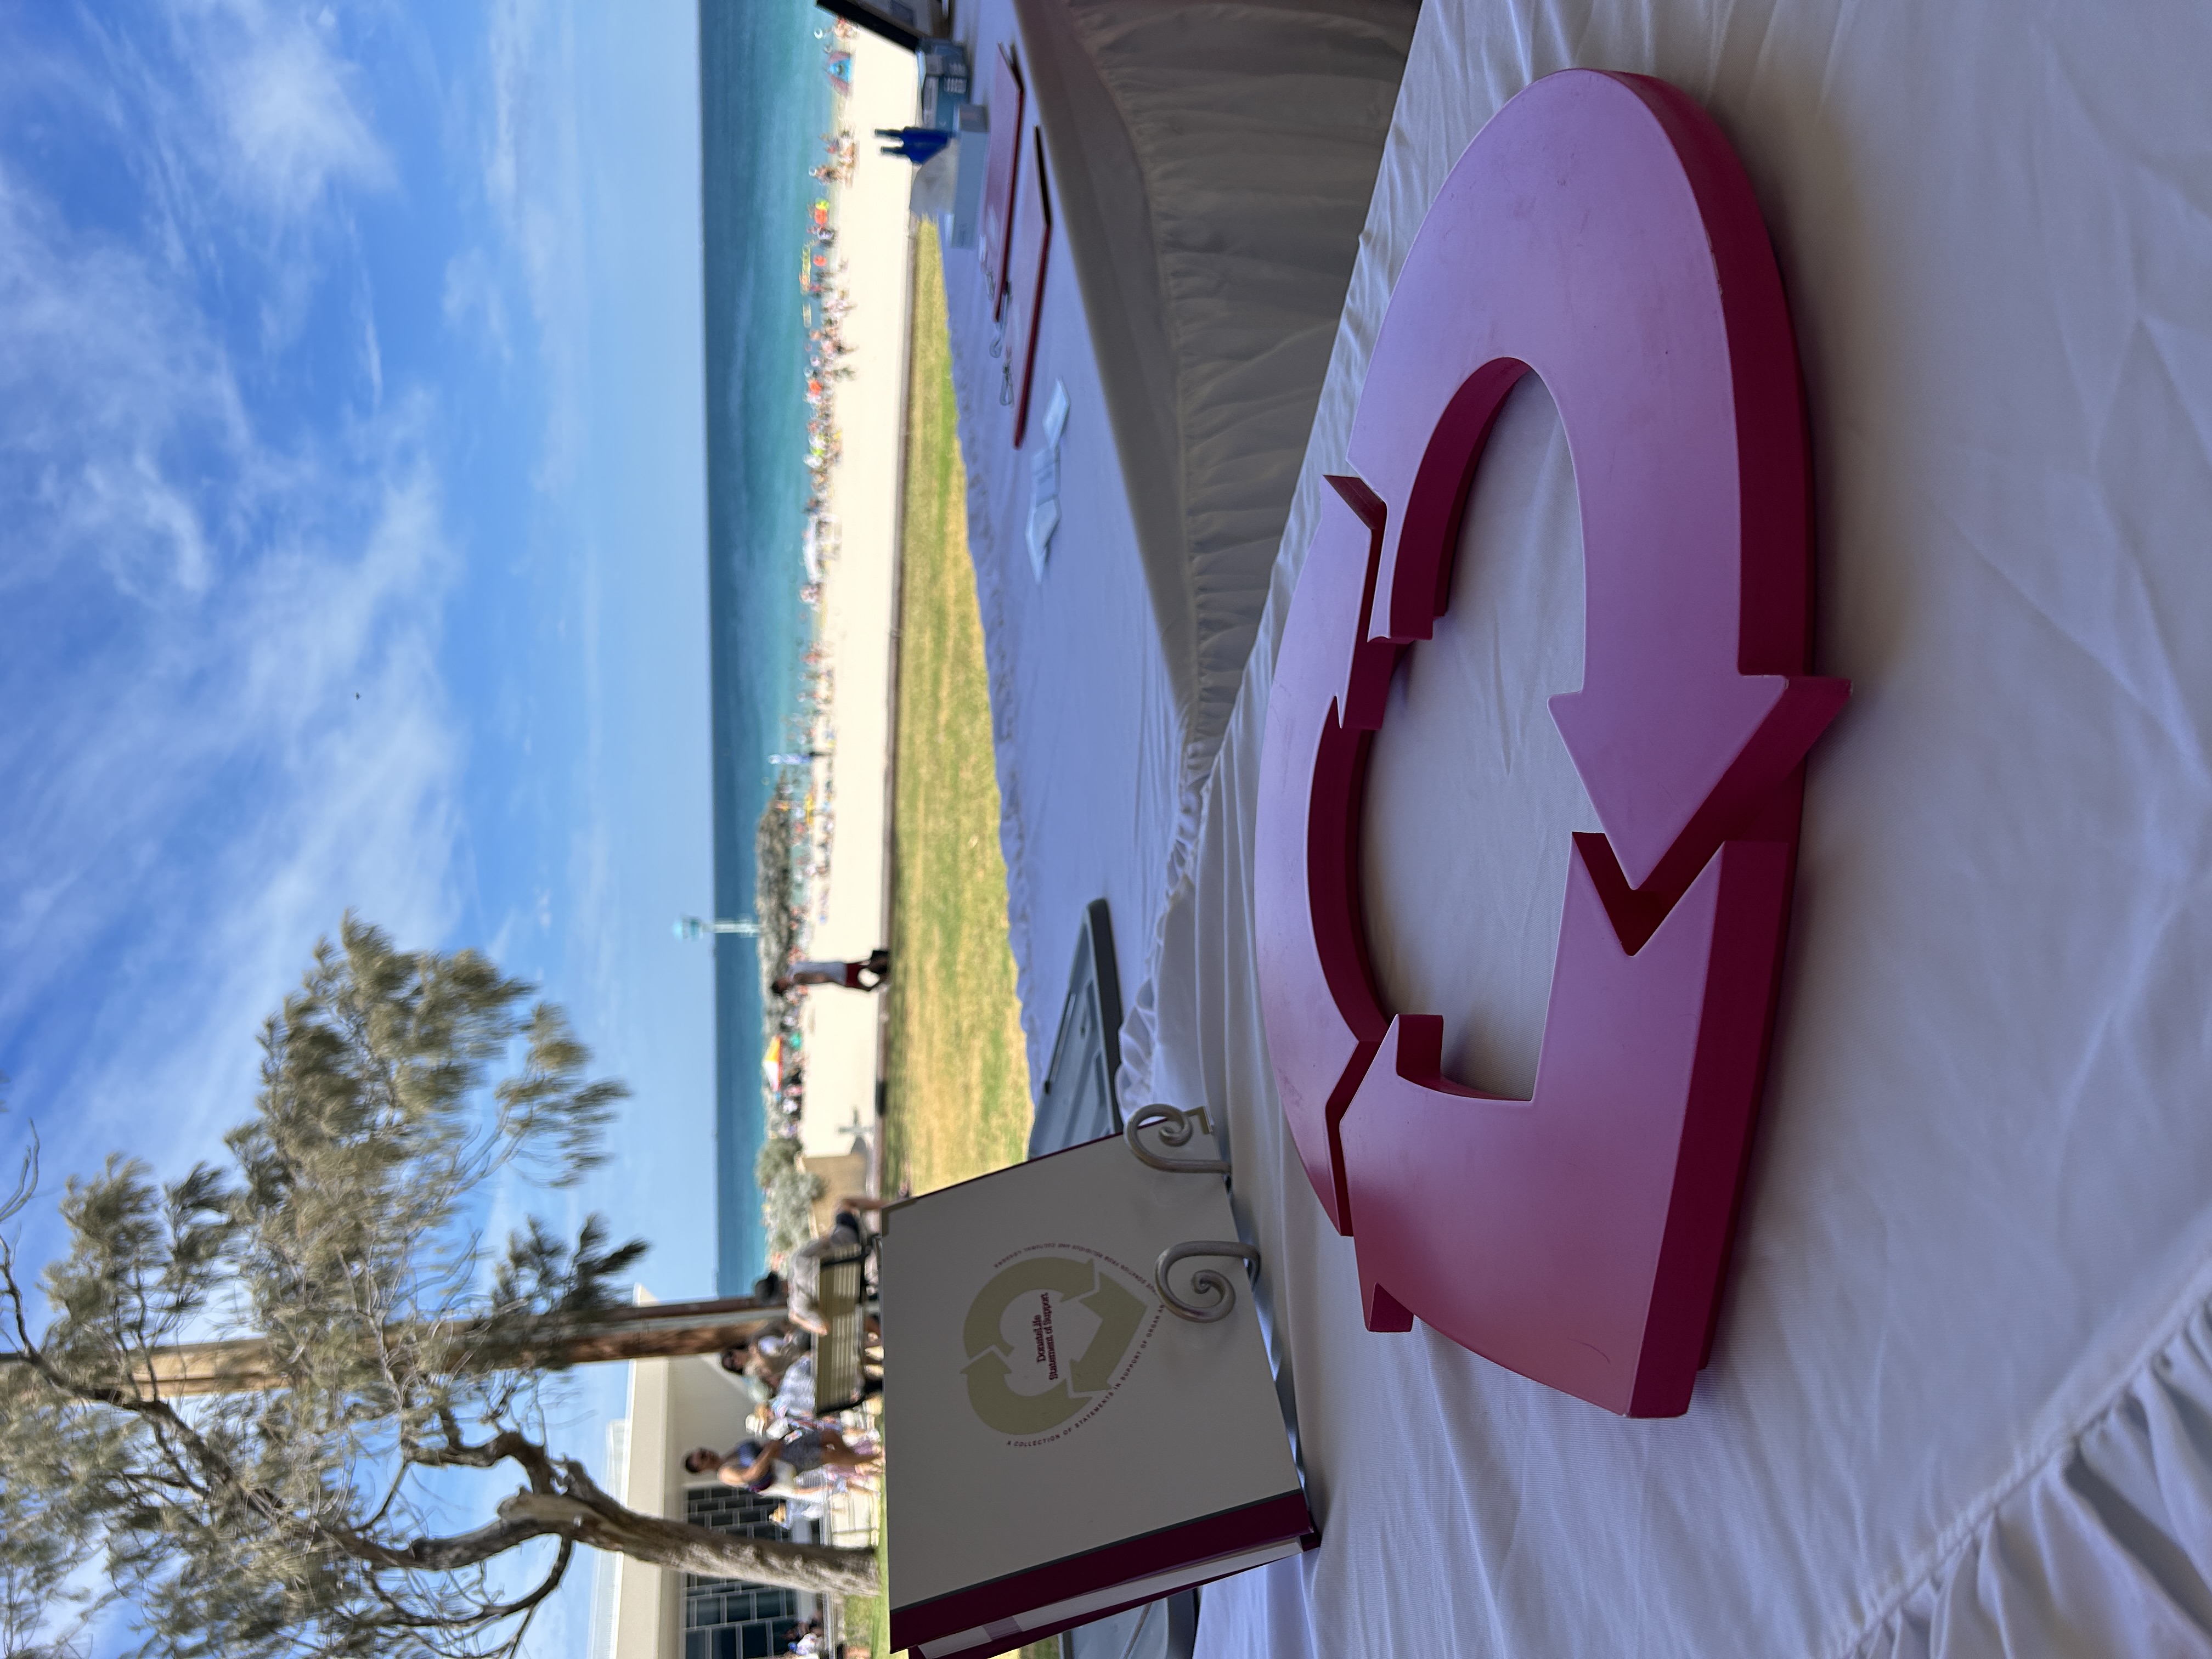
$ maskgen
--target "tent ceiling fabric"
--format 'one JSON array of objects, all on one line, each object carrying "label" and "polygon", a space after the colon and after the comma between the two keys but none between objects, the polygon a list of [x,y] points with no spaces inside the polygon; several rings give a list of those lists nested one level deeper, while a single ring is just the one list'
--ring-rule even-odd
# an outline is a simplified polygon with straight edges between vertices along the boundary
[{"label": "tent ceiling fabric", "polygon": [[968,526],[990,688],[1010,925],[1033,1084],[1042,1079],[1076,927],[1090,899],[1110,900],[1123,985],[1141,981],[1164,899],[1188,860],[1198,799],[1249,654],[1329,357],[1417,10],[1407,0],[978,0],[958,11],[974,63],[989,64],[1003,43],[1017,52],[1050,164],[1055,243],[1042,307],[1035,397],[1064,381],[1072,409],[1060,456],[1060,526],[1041,581],[1023,553],[1037,422],[1021,452],[1011,449],[988,300],[972,251],[950,250],[945,268],[962,446],[969,471]]},{"label": "tent ceiling fabric", "polygon": [[[1325,1535],[1320,1549],[1207,1591],[1200,1654],[2046,1655],[2212,1653],[2212,11],[2190,0],[1893,7],[1852,0],[1430,0],[1422,13],[1264,616],[1125,1035],[1124,1098],[1208,1105],[1229,1130],[1241,1219],[1263,1252],[1270,1336]],[[1716,1354],[1684,1419],[1625,1423],[1504,1372],[1426,1332],[1376,1336],[1362,1328],[1352,1246],[1327,1226],[1280,1121],[1252,981],[1249,865],[1261,731],[1282,614],[1401,260],[1449,167],[1487,117],[1537,76],[1577,64],[1662,76],[1711,108],[1747,164],[1776,241],[1801,345],[1815,450],[1819,672],[1851,677],[1855,699],[1811,763],[1801,880],[1771,1083]],[[1401,670],[1370,776],[1364,875],[1376,972],[1395,1006],[1444,1013],[1449,1066],[1472,1084],[1524,1087],[1541,1023],[1570,831],[1594,825],[1543,702],[1581,678],[1581,568],[1572,465],[1543,388],[1524,385],[1503,416],[1470,503],[1451,613]]]},{"label": "tent ceiling fabric", "polygon": [[1417,10],[1410,0],[1212,0],[1164,7],[1156,0],[1016,0],[1025,64],[1050,152],[1060,214],[1082,293],[1170,683],[1185,711],[1182,769],[1193,800],[1212,761],[1252,641],[1331,350]]}]

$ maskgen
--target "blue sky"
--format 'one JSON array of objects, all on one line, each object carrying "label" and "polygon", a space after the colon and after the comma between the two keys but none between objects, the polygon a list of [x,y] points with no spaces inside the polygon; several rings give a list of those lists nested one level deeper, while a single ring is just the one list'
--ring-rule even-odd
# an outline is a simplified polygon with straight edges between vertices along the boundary
[{"label": "blue sky", "polygon": [[[712,1293],[712,960],[669,937],[670,918],[710,904],[696,11],[689,3],[292,5],[252,0],[151,0],[93,10],[47,3],[0,7],[0,1066],[11,1079],[0,1148],[36,1119],[50,1184],[122,1147],[177,1172],[249,1109],[258,1027],[349,905],[415,945],[480,946],[567,1005],[604,1066],[634,1085],[619,1162],[581,1192],[538,1205],[565,1221],[593,1206],[656,1243],[645,1276],[664,1298]],[[617,1375],[585,1382],[573,1448],[596,1460]],[[581,1651],[583,1603],[572,1596],[536,1649]],[[40,1260],[53,1231],[34,1216],[23,1246]]]}]

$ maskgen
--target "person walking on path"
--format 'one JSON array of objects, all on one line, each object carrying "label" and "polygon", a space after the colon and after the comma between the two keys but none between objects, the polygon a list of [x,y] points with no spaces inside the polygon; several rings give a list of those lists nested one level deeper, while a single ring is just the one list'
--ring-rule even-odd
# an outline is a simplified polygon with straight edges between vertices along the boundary
[{"label": "person walking on path", "polygon": [[908,160],[918,167],[934,158],[951,140],[953,134],[944,131],[910,125],[902,128],[880,128],[874,130],[878,138],[896,140],[896,143],[881,146],[882,155]]},{"label": "person walking on path", "polygon": [[826,1468],[847,1474],[873,1473],[881,1452],[872,1442],[854,1445],[835,1427],[819,1426],[805,1429],[775,1440],[747,1439],[725,1455],[708,1448],[696,1448],[686,1455],[683,1465],[690,1474],[704,1474],[712,1468],[723,1484],[762,1491],[774,1482]]},{"label": "person walking on path", "polygon": [[862,991],[878,990],[887,980],[890,958],[886,949],[878,948],[863,960],[845,962],[817,960],[803,960],[793,963],[788,971],[772,981],[771,988],[780,996],[787,995],[793,987],[829,986]]}]

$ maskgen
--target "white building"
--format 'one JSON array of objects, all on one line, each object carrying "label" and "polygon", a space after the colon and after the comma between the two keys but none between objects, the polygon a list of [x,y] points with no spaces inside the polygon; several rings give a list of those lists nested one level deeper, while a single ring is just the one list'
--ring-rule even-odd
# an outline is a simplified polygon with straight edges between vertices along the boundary
[{"label": "white building", "polygon": [[[815,1524],[800,1517],[788,1529],[773,1522],[771,1501],[689,1473],[681,1464],[686,1451],[700,1445],[726,1450],[744,1438],[750,1401],[710,1355],[631,1362],[629,1367],[627,1417],[609,1428],[608,1490],[635,1510],[756,1536],[812,1540]],[[603,1557],[594,1587],[592,1659],[757,1659],[782,1653],[791,1629],[824,1611],[817,1595],[677,1573],[624,1557]]]}]

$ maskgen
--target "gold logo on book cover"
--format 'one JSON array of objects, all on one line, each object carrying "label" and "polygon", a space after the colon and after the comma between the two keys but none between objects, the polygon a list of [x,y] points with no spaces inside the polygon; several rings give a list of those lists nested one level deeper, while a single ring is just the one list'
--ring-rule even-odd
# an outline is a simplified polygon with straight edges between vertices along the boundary
[{"label": "gold logo on book cover", "polygon": [[1044,1434],[1067,1422],[1118,1389],[1121,1365],[1144,1322],[1149,1301],[1093,1259],[1045,1252],[1024,1256],[998,1272],[975,1297],[964,1321],[964,1348],[969,1362],[963,1369],[972,1409],[987,1426],[1018,1439]]}]

